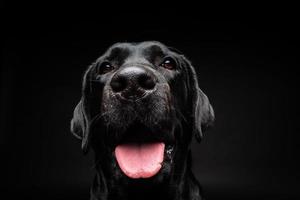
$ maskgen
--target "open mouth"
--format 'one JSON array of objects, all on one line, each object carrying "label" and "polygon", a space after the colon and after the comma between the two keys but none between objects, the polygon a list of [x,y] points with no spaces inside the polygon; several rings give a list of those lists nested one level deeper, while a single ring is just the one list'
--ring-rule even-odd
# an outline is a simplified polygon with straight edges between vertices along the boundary
[{"label": "open mouth", "polygon": [[155,142],[157,143],[134,144],[126,144],[118,145],[115,150],[116,158],[120,168],[124,174],[131,178],[148,178],[153,176],[158,173],[161,168],[164,157],[164,153],[165,145],[163,142]]},{"label": "open mouth", "polygon": [[173,145],[171,134],[170,132],[159,130],[159,132],[155,132],[151,130],[143,125],[139,124],[134,124],[125,131],[124,136],[120,143],[116,145],[115,150],[115,157],[120,168],[123,173],[128,177],[133,179],[144,178],[149,178],[154,176],[159,173],[165,162],[169,161],[172,157]]}]

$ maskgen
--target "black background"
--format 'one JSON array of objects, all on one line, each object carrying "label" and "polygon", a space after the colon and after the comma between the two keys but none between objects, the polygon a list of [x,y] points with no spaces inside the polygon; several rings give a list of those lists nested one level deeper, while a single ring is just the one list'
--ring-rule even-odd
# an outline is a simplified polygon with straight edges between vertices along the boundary
[{"label": "black background", "polygon": [[139,8],[126,4],[121,5],[116,2],[109,5],[97,5],[37,3],[24,2],[23,4],[1,4],[6,16],[2,27],[3,39],[1,62],[1,191],[12,199],[16,199],[28,197],[32,199],[88,199],[90,186],[94,172],[91,154],[84,156],[80,148],[80,142],[69,132],[69,123],[74,108],[80,98],[81,79],[86,67],[115,42],[137,42],[147,40],[158,40],[183,52],[192,62],[198,74],[200,87],[208,96],[215,110],[216,120],[214,128],[207,132],[201,144],[193,143],[194,161],[193,169],[202,186],[207,199],[297,199],[300,195],[299,191],[298,134],[298,102],[296,98],[299,91],[297,84],[298,80],[297,65],[298,54],[296,42],[298,35],[296,31],[299,24],[296,19],[296,14],[292,7],[251,5],[232,5],[232,11],[222,7],[217,11],[214,6],[176,4],[178,6],[156,4],[152,2],[140,2]]}]

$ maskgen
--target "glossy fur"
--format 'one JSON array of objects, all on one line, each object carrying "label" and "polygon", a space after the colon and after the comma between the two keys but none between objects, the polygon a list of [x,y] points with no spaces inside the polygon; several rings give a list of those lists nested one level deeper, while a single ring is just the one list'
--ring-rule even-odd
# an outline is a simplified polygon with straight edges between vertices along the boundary
[{"label": "glossy fur", "polygon": [[[73,118],[71,122],[71,130],[74,135],[82,140],[82,148],[85,153],[90,149],[94,150],[96,169],[97,173],[91,189],[91,199],[95,200],[136,199],[151,200],[155,199],[174,200],[197,200],[202,199],[200,186],[191,170],[191,155],[190,144],[193,137],[200,141],[204,132],[212,123],[214,119],[213,110],[206,95],[200,90],[194,69],[186,57],[176,50],[169,48],[159,42],[152,41],[139,43],[117,43],[111,47],[88,68],[83,78],[82,97],[75,109]],[[150,142],[152,141],[162,141],[167,145],[163,166],[159,173],[149,179],[131,179],[124,175],[117,164],[114,153],[114,148],[119,144],[125,142]],[[134,82],[124,89],[118,76],[135,76],[136,71],[141,69],[151,80],[145,90]],[[167,57],[173,61],[173,68],[167,68],[162,64]],[[104,61],[109,63],[114,67],[103,70]],[[126,68],[132,70],[132,74],[125,72]]]}]

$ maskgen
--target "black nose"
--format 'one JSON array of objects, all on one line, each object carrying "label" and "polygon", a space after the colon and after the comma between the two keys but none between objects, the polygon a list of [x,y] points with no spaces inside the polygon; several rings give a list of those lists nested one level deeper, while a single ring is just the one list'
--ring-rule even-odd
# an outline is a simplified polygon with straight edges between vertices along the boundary
[{"label": "black nose", "polygon": [[135,99],[143,97],[146,93],[154,89],[154,88],[156,84],[156,79],[153,73],[145,68],[132,66],[133,67],[127,67],[117,72],[113,77],[110,83],[111,87],[114,92],[119,93],[125,98],[130,99]]}]

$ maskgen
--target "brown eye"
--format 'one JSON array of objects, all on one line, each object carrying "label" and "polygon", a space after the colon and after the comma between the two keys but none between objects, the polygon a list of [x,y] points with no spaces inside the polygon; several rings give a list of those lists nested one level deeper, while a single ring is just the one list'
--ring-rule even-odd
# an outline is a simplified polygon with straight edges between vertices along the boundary
[{"label": "brown eye", "polygon": [[108,62],[106,61],[102,63],[99,68],[99,72],[100,74],[104,74],[109,72],[113,70],[115,68]]},{"label": "brown eye", "polygon": [[160,66],[161,66],[167,69],[171,70],[175,69],[176,65],[176,63],[174,59],[170,57],[166,57],[168,58],[165,58],[163,62],[162,62]]}]

